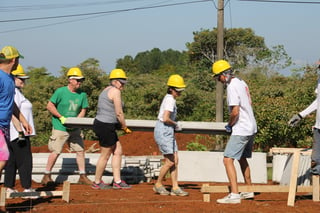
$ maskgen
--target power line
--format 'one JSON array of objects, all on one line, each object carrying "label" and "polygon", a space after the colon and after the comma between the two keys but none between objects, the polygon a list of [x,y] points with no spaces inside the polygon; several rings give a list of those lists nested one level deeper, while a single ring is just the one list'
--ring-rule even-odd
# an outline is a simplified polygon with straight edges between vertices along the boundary
[{"label": "power line", "polygon": [[31,18],[17,19],[5,20],[1,20],[0,23],[14,22],[27,21],[43,20],[50,19],[68,18],[70,17],[89,16],[103,14],[117,13],[122,12],[126,12],[140,10],[150,9],[157,8],[174,6],[181,5],[192,4],[196,3],[212,1],[210,0],[198,0],[196,1],[185,2],[177,3],[167,4],[152,6],[138,7],[136,8],[124,9],[109,11],[96,12],[88,13],[77,14],[65,15],[58,16],[42,17]]},{"label": "power line", "polygon": [[28,4],[29,5],[11,6],[2,6],[0,9],[1,12],[24,11],[42,10],[51,9],[59,9],[64,8],[62,9],[68,8],[83,7],[105,5],[115,4],[122,3],[126,3],[130,2],[131,3],[137,1],[146,1],[144,0],[115,0],[111,1],[104,1],[84,3],[74,3],[54,4],[43,4],[39,5],[33,4],[34,5]]},{"label": "power line", "polygon": [[289,3],[304,4],[320,4],[320,2],[318,1],[290,1],[282,0],[284,1],[277,0],[279,1],[275,0],[237,0],[240,1],[245,1],[254,2],[269,3]]}]

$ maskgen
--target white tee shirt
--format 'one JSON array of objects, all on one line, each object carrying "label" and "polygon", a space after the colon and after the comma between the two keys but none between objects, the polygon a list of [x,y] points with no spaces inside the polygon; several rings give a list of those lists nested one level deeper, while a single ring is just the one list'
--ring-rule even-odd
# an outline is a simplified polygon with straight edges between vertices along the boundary
[{"label": "white tee shirt", "polygon": [[170,119],[174,121],[175,121],[177,112],[176,100],[174,98],[171,94],[166,94],[166,95],[163,100],[161,104],[160,109],[158,115],[158,119],[163,122],[163,119],[164,111],[170,111]]},{"label": "white tee shirt", "polygon": [[316,91],[320,91],[320,79],[319,77],[318,82],[317,89],[315,91],[317,95],[316,99],[305,109],[301,112],[299,113],[303,118],[310,114],[311,113],[315,111],[317,111],[316,114],[316,122],[314,127],[318,129],[320,129],[320,111],[318,110],[320,106],[320,96],[318,92]]},{"label": "white tee shirt", "polygon": [[244,81],[237,78],[232,78],[231,82],[228,84],[227,89],[227,103],[228,101],[229,110],[231,110],[231,106],[240,106],[239,117],[238,121],[233,125],[232,130],[232,135],[236,135],[247,136],[255,134],[257,131],[257,126],[252,107],[251,103],[251,99],[248,86],[247,85]]},{"label": "white tee shirt", "polygon": [[[28,122],[32,128],[32,134],[29,136],[33,136],[36,134],[35,131],[33,118],[32,111],[32,106],[31,102],[27,99],[25,97],[18,88],[15,88],[15,93],[14,100],[17,106]],[[18,132],[15,128],[12,122],[10,122],[10,141],[12,141],[18,138]]]}]

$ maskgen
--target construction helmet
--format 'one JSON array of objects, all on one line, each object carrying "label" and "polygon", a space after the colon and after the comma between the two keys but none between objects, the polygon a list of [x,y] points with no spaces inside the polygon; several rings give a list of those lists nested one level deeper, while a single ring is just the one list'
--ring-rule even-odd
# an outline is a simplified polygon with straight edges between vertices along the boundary
[{"label": "construction helmet", "polygon": [[5,59],[9,59],[18,58],[16,57],[24,58],[18,51],[15,47],[11,46],[7,46],[3,47],[0,54],[0,58]]},{"label": "construction helmet", "polygon": [[212,70],[214,74],[214,75],[218,75],[223,72],[228,70],[232,67],[230,65],[227,61],[223,60],[219,60],[215,62],[212,66]]},{"label": "construction helmet", "polygon": [[18,64],[17,69],[11,72],[11,74],[18,78],[25,79],[29,78],[30,77],[26,75],[23,68],[20,64]]},{"label": "construction helmet", "polygon": [[112,79],[127,79],[126,73],[121,69],[113,69],[110,74],[109,77],[110,81]]},{"label": "construction helmet", "polygon": [[184,80],[181,76],[177,74],[174,74],[170,76],[167,82],[167,85],[171,87],[181,88],[185,88],[186,86],[184,82]]},{"label": "construction helmet", "polygon": [[78,67],[74,67],[70,68],[67,74],[67,77],[70,79],[84,79],[84,75],[83,77],[82,72]]}]

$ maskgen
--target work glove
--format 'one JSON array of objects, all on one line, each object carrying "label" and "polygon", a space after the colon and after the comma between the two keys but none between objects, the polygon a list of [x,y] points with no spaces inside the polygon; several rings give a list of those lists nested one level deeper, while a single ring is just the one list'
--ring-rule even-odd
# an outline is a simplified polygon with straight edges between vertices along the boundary
[{"label": "work glove", "polygon": [[62,115],[59,119],[62,124],[64,124],[66,120],[67,119],[63,116]]},{"label": "work glove", "polygon": [[133,132],[127,127],[121,129],[127,134],[129,134]]},{"label": "work glove", "polygon": [[23,131],[19,131],[18,138],[18,142],[22,142],[26,140],[25,136]]},{"label": "work glove", "polygon": [[288,125],[292,127],[296,126],[301,120],[302,118],[303,117],[299,114],[294,115],[290,120],[289,119]]},{"label": "work glove", "polygon": [[176,122],[175,131],[182,131],[182,124],[180,122]]},{"label": "work glove", "polygon": [[225,128],[227,133],[231,133],[232,131],[232,126],[228,125],[226,125]]}]

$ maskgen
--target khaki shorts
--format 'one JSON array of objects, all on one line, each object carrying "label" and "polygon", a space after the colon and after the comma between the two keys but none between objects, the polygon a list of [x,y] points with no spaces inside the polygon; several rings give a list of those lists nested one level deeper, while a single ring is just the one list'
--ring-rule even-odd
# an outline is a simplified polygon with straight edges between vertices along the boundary
[{"label": "khaki shorts", "polygon": [[82,138],[80,129],[77,129],[73,131],[68,132],[52,129],[52,134],[49,139],[48,147],[50,151],[59,154],[61,153],[64,145],[67,141],[69,147],[71,151],[80,152],[84,150],[84,143]]}]

